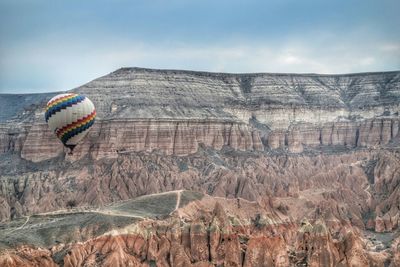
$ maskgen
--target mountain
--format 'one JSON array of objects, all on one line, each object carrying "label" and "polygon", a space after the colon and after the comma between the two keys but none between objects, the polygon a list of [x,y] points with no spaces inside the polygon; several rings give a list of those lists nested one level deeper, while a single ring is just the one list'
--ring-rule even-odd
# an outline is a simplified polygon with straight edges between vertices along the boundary
[{"label": "mountain", "polygon": [[[88,96],[95,104],[98,115],[95,125],[83,142],[69,155],[44,122],[44,106],[55,93],[20,95],[0,95],[0,221],[1,249],[7,252],[0,255],[0,265],[81,266],[85,265],[182,266],[329,266],[398,266],[400,262],[400,133],[400,71],[335,75],[303,74],[235,74],[132,68],[123,68],[70,91]],[[182,194],[190,196],[183,207],[162,199],[144,196],[163,193],[173,196]],[[129,205],[122,211],[115,212],[114,206],[137,201],[138,196],[148,200],[140,203],[151,208],[135,220],[138,206]],[[162,213],[155,214],[154,200],[169,207]],[[75,233],[69,238],[65,235],[66,228]],[[65,224],[69,220],[77,222]]]}]

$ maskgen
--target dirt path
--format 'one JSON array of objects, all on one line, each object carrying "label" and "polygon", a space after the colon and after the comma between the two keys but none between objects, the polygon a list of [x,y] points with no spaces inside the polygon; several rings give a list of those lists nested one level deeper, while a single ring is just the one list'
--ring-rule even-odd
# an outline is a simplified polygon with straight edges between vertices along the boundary
[{"label": "dirt path", "polygon": [[[86,209],[81,207],[77,207],[77,208],[69,210],[65,209],[58,210],[49,212],[41,213],[36,214],[36,216],[61,215],[66,215],[78,213],[97,213],[112,216],[119,216],[135,218],[145,219],[145,217],[139,215],[135,215],[127,213],[121,213],[110,210],[104,209],[105,210],[94,209],[96,208],[90,209]],[[181,202],[181,195],[183,191],[184,190],[175,190],[173,191],[164,192],[160,193],[156,193],[142,196],[140,196],[145,198],[145,197],[161,195],[174,194],[174,192],[177,196],[177,200],[176,203],[175,208],[171,213],[171,215],[174,211],[178,210]]]},{"label": "dirt path", "polygon": [[238,197],[234,198],[229,198],[216,196],[210,195],[211,198],[224,200],[227,201],[237,201],[239,199],[241,201],[251,203],[258,203],[255,201],[253,201]]},{"label": "dirt path", "polygon": [[112,216],[118,216],[125,217],[136,218],[145,219],[145,217],[137,215],[130,214],[126,213],[120,213],[112,211],[111,211],[105,210],[107,211],[86,211],[89,213],[97,213]]},{"label": "dirt path", "polygon": [[177,192],[177,200],[176,205],[174,211],[175,211],[179,208],[181,201],[181,195],[183,190],[181,190]]},{"label": "dirt path", "polygon": [[24,229],[23,228],[28,222],[30,218],[30,216],[26,216],[26,221],[21,226],[10,231],[8,234],[10,234],[18,230]]},{"label": "dirt path", "polygon": [[370,184],[368,184],[368,185],[364,190],[368,195],[368,202],[370,203],[372,199],[372,195],[371,194],[368,190],[370,189]]},{"label": "dirt path", "polygon": [[174,191],[170,191],[159,193],[157,193],[149,194],[138,197],[139,198],[143,197],[143,198],[145,197],[159,195],[164,195],[174,193],[178,193],[184,191],[182,190],[172,190]]},{"label": "dirt path", "polygon": [[[171,215],[175,212],[177,212],[178,216],[181,217],[180,213],[179,212],[179,208],[181,201],[181,195],[183,191],[184,190],[178,190],[174,191],[165,192],[167,193],[171,193],[172,192],[176,193],[177,197],[176,204],[174,210],[169,213],[169,215]],[[166,194],[164,193],[162,193],[162,194]]]},{"label": "dirt path", "polygon": [[73,211],[63,210],[60,210],[51,212],[44,213],[40,213],[35,215],[41,216],[54,215],[68,215],[76,213],[95,213],[112,216],[116,216],[127,217],[136,218],[145,219],[145,217],[139,215],[135,215],[126,213],[120,213],[109,210],[79,210]]},{"label": "dirt path", "polygon": [[25,223],[18,229],[22,229],[28,222],[30,218],[30,216],[27,216]]}]

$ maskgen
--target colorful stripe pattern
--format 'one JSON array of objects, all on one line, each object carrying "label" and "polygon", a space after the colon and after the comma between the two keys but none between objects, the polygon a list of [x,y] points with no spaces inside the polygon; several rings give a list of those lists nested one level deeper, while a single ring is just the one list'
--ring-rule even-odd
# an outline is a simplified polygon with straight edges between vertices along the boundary
[{"label": "colorful stripe pattern", "polygon": [[83,117],[83,118],[76,121],[63,127],[62,128],[55,131],[57,136],[63,143],[64,144],[66,144],[69,139],[75,136],[91,127],[94,123],[96,114],[96,112],[94,109],[93,112],[87,116]]},{"label": "colorful stripe pattern", "polygon": [[80,95],[74,94],[70,94],[56,99],[49,103],[47,105],[45,116],[46,122],[56,113],[61,111],[62,110],[72,106],[81,102],[85,100],[85,97]]},{"label": "colorful stripe pattern", "polygon": [[61,94],[54,97],[49,101],[46,108],[45,117],[49,127],[54,132],[64,145],[72,150],[86,135],[93,124],[94,124],[96,115],[95,107],[89,98],[75,93],[68,93],[66,94]]}]

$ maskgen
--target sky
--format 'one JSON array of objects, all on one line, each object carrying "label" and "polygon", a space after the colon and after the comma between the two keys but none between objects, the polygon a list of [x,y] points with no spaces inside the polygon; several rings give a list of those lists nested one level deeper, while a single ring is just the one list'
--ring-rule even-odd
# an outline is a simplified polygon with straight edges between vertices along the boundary
[{"label": "sky", "polygon": [[122,67],[139,67],[165,69],[181,69],[205,71],[242,73],[257,72],[312,73],[337,74],[343,73],[400,70],[400,0],[242,0],[141,0],[0,0],[0,93],[32,93],[62,91],[72,89]]}]

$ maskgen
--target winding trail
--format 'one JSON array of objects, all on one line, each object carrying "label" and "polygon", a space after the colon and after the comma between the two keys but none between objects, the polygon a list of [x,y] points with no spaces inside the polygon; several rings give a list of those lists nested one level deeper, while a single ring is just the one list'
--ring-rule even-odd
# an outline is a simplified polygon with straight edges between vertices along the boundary
[{"label": "winding trail", "polygon": [[30,218],[30,216],[27,216],[25,223],[18,229],[22,229],[28,222]]},{"label": "winding trail", "polygon": [[[176,193],[177,197],[176,204],[174,210],[173,210],[168,214],[171,215],[175,212],[177,212],[179,217],[181,218],[181,216],[178,209],[179,209],[179,208],[181,201],[181,195],[183,191],[184,190],[178,190],[174,191],[170,191],[165,193],[172,193],[170,192]],[[163,194],[165,194],[164,192]]]},{"label": "winding trail", "polygon": [[368,185],[364,190],[368,195],[368,199],[369,205],[371,203],[372,197],[371,193],[368,191],[370,188],[370,184],[368,184]]},{"label": "winding trail", "polygon": [[58,210],[58,211],[42,213],[36,214],[36,216],[40,216],[57,215],[69,215],[77,213],[94,213],[112,216],[116,216],[127,217],[136,218],[145,219],[145,217],[139,215],[135,215],[126,213],[121,213],[109,210],[81,210],[71,211],[67,211],[61,210],[63,211]]},{"label": "winding trail", "polygon": [[176,192],[177,194],[177,200],[176,205],[174,211],[175,211],[179,208],[181,201],[181,195],[183,190],[178,191]]},{"label": "winding trail", "polygon": [[257,203],[257,201],[253,201],[249,200],[239,197],[232,198],[222,197],[210,195],[210,197],[217,199],[220,199],[228,201],[237,201],[239,199],[241,201],[247,202],[250,203]]},{"label": "winding trail", "polygon": [[174,191],[170,191],[158,193],[149,194],[137,197],[138,198],[142,198],[143,196],[143,198],[151,196],[160,195],[165,195],[173,193],[180,193],[184,190],[172,190]]},{"label": "winding trail", "polygon": [[145,219],[145,217],[139,215],[135,215],[126,213],[122,213],[106,210],[104,211],[87,211],[87,213],[95,213],[102,214],[110,216],[116,216],[125,217],[136,218]]},{"label": "winding trail", "polygon": [[10,234],[18,230],[19,230],[23,229],[26,224],[27,224],[30,219],[30,216],[25,216],[26,218],[26,220],[21,226],[10,231],[8,234]]},{"label": "winding trail", "polygon": [[[48,212],[35,214],[38,216],[59,215],[68,215],[78,213],[95,213],[112,216],[118,216],[136,218],[144,219],[147,218],[142,216],[126,213],[116,212],[111,210],[103,209],[105,210],[93,209],[84,209],[80,207],[79,208],[71,209],[69,210],[65,209]],[[177,196],[177,199],[176,204],[174,210],[169,214],[171,214],[177,210],[178,210],[181,202],[181,195],[184,190],[175,190],[173,191],[164,192],[160,193],[156,193],[142,196],[140,197],[146,197],[160,195],[174,194],[174,192]],[[24,223],[22,227],[27,223],[29,219]],[[16,230],[15,228],[13,231]]]}]

